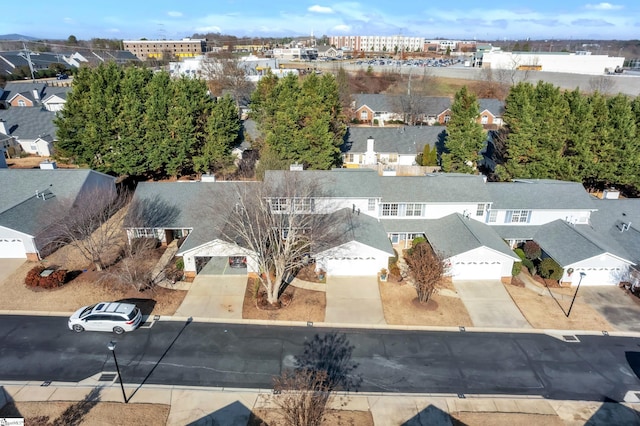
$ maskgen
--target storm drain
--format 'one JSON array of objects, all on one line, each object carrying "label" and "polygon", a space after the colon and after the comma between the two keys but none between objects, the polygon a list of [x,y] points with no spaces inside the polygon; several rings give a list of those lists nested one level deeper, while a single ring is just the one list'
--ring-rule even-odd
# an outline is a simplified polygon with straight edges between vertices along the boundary
[{"label": "storm drain", "polygon": [[116,376],[117,377],[116,373],[102,373],[100,377],[99,376],[98,381],[105,381],[103,382],[110,381],[108,382],[115,380]]},{"label": "storm drain", "polygon": [[562,335],[563,339],[567,342],[579,342],[579,339],[574,335]]}]

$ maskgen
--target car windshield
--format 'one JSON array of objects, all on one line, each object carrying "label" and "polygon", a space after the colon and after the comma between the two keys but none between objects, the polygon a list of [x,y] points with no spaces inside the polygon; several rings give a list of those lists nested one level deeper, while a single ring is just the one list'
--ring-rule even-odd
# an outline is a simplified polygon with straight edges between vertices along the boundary
[{"label": "car windshield", "polygon": [[79,317],[82,318],[89,314],[93,309],[96,305],[95,304],[93,305],[87,306],[87,307],[83,309],[84,310],[80,313]]}]

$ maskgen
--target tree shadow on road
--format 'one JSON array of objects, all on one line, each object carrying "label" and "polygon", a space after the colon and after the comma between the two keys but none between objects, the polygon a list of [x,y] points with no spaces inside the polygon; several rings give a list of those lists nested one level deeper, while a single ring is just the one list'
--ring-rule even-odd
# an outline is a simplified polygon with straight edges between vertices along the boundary
[{"label": "tree shadow on road", "polygon": [[352,361],[352,354],[354,346],[350,345],[345,334],[339,334],[334,331],[323,336],[316,334],[312,340],[305,342],[303,354],[295,357],[296,369],[325,372],[326,376],[327,385],[333,390],[357,391],[362,381],[361,377],[353,372],[358,368],[358,364]]}]

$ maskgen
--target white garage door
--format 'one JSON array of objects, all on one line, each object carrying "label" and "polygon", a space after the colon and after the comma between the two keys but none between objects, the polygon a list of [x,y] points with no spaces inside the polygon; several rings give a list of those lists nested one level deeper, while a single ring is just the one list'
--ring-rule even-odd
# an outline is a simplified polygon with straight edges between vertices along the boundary
[{"label": "white garage door", "polygon": [[26,258],[25,248],[21,239],[11,238],[0,238],[0,258]]},{"label": "white garage door", "polygon": [[380,268],[377,266],[381,263],[375,259],[351,258],[330,258],[326,260],[327,270],[327,275],[340,276],[374,276],[379,272]]},{"label": "white garage door", "polygon": [[458,280],[473,280],[496,279],[501,279],[502,264],[499,262],[460,262],[453,265],[452,278]]}]

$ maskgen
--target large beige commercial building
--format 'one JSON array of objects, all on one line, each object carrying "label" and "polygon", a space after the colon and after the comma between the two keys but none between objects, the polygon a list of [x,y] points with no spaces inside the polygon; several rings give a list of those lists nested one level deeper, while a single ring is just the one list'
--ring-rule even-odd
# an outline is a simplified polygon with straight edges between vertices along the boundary
[{"label": "large beige commercial building", "polygon": [[144,61],[148,59],[179,59],[199,56],[205,53],[206,49],[206,40],[202,39],[196,39],[186,38],[181,40],[127,40],[123,41],[124,49],[129,51],[141,60]]}]

